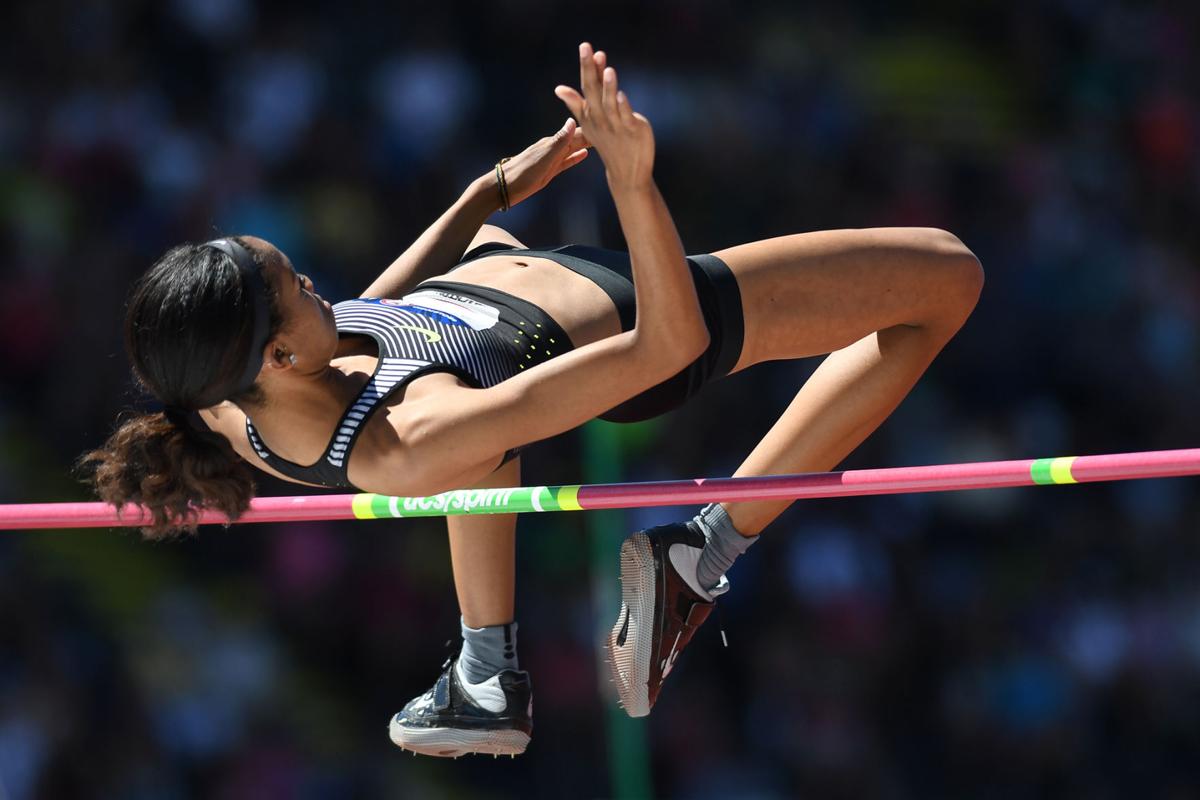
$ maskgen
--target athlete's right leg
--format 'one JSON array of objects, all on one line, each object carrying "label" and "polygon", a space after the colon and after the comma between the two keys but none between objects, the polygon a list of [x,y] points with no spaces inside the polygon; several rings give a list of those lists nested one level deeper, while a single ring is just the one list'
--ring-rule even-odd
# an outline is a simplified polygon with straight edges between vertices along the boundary
[{"label": "athlete's right leg", "polygon": [[[529,678],[518,669],[514,612],[516,515],[484,515],[447,518],[453,575],[462,622],[463,645],[458,657],[452,659],[433,688],[409,703],[404,710],[394,716],[389,729],[393,741],[402,748],[437,756],[456,756],[473,752],[514,755],[524,751],[531,731]],[[502,227],[484,224],[464,252],[488,242],[502,242],[522,249],[526,246]],[[477,488],[520,486],[520,459],[514,459],[481,482]]]},{"label": "athlete's right leg", "polygon": [[[413,700],[393,718],[388,730],[394,743],[403,748],[430,755],[455,757],[472,752],[515,755],[524,751],[531,733],[529,677],[518,669],[514,612],[516,514],[447,517],[452,565],[462,622],[463,646],[458,656],[451,659],[433,688]],[[509,461],[473,489],[520,486],[520,458]]]},{"label": "athlete's right leg", "polygon": [[[446,518],[455,588],[461,614],[466,625],[473,628],[504,625],[514,621],[516,514],[451,516]],[[521,479],[520,460],[519,456],[500,467],[472,488],[487,489],[519,486]]]}]

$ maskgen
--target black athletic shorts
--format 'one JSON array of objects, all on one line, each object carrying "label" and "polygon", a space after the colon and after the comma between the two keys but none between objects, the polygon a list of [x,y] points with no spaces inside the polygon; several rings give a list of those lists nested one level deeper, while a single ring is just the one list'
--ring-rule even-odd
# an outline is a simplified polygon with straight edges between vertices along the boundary
[{"label": "black athletic shorts", "polygon": [[[710,334],[710,343],[705,352],[690,365],[672,378],[636,396],[601,415],[601,419],[616,422],[633,422],[652,418],[680,406],[709,382],[725,376],[734,368],[741,354],[744,335],[744,323],[740,292],[734,275],[725,263],[710,253],[687,256],[702,313]],[[546,250],[516,248],[509,244],[491,242],[482,244],[467,252],[457,266],[499,251],[550,259],[593,281],[612,299],[618,310],[622,331],[634,328],[636,307],[630,258],[626,252],[579,245],[568,245]],[[535,306],[522,302],[521,306],[536,309],[557,329],[562,330],[555,321]],[[427,282],[422,286],[433,286],[435,282]]]}]

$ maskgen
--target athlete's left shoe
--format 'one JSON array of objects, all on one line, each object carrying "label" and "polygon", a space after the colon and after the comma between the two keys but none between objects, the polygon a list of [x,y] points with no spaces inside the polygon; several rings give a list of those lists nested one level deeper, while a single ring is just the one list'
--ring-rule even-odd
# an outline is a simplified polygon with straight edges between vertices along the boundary
[{"label": "athlete's left shoe", "polygon": [[622,607],[606,644],[607,658],[622,707],[632,717],[647,716],[658,697],[663,682],[674,667],[677,658],[715,606],[715,597],[728,591],[729,583],[723,575],[717,586],[707,590],[700,586],[696,576],[698,562],[707,540],[693,522],[666,525],[635,533],[626,539],[621,546]]},{"label": "athlete's left shoe", "polygon": [[472,753],[514,756],[524,752],[530,739],[532,728],[531,684],[527,671],[505,670],[478,684],[469,684],[458,668],[458,658],[448,661],[443,672],[431,689],[409,702],[389,723],[390,739],[401,748],[431,756],[456,757]]}]

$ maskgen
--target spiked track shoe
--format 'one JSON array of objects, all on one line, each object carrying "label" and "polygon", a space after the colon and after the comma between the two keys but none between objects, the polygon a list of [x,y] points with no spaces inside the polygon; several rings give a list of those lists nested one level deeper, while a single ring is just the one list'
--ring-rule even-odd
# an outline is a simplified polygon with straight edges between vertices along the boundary
[{"label": "spiked track shoe", "polygon": [[676,523],[636,533],[626,539],[621,546],[622,605],[607,642],[607,658],[622,707],[632,718],[648,715],[658,696],[663,682],[674,666],[679,655],[715,606],[712,596],[696,584],[696,564],[705,544],[705,537],[690,523]]},{"label": "spiked track shoe", "polygon": [[440,757],[456,757],[472,753],[514,756],[524,752],[532,732],[531,686],[528,674],[523,671],[505,670],[479,684],[466,684],[457,668],[457,659],[452,659],[431,689],[408,703],[389,723],[389,736],[397,746],[415,753]]}]

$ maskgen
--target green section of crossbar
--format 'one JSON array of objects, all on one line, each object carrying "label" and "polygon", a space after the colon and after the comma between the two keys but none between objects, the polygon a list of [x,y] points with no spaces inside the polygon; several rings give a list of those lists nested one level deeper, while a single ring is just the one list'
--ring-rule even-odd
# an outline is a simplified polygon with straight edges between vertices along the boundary
[{"label": "green section of crossbar", "polygon": [[402,518],[507,513],[522,513],[582,510],[577,500],[579,485],[457,490],[426,497],[397,497],[368,493],[357,494],[352,501],[352,509],[356,519]]}]

